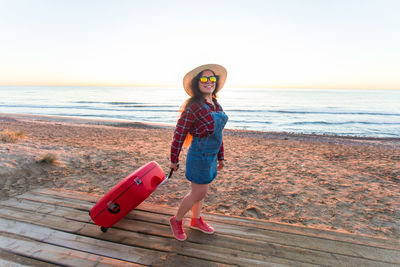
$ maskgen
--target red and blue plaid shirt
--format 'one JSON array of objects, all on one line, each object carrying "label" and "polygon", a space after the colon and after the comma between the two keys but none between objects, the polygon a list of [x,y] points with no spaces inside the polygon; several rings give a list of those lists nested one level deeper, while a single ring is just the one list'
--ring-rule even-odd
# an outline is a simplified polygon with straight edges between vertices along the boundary
[{"label": "red and blue plaid shirt", "polygon": [[[187,135],[189,133],[193,136],[199,137],[199,138],[208,136],[214,132],[214,121],[210,113],[212,111],[223,112],[222,108],[219,104],[216,99],[213,99],[215,107],[211,104],[206,101],[204,101],[210,108],[210,112],[200,103],[194,103],[187,107],[185,111],[182,112],[180,118],[178,119],[171,148],[171,153],[170,157],[172,163],[179,163],[179,156],[182,146]],[[223,142],[218,153],[218,160],[224,160],[224,148]]]}]

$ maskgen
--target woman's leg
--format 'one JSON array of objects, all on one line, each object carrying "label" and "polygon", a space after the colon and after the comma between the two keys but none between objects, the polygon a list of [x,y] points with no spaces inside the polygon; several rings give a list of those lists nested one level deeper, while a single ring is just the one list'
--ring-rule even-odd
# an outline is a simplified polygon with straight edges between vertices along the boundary
[{"label": "woman's leg", "polygon": [[196,229],[208,234],[211,234],[215,232],[214,228],[209,225],[205,222],[201,216],[201,212],[203,205],[204,201],[204,197],[203,199],[197,202],[193,205],[193,213],[190,225],[190,228]]},{"label": "woman's leg", "polygon": [[201,214],[202,206],[203,208],[204,199],[203,197],[203,199],[197,202],[193,205],[192,212],[193,213],[192,217],[195,218],[200,218]]},{"label": "woman's leg", "polygon": [[[176,220],[180,221],[181,220],[182,220],[185,214],[197,203],[203,200],[205,197],[207,193],[209,184],[201,184],[191,183],[191,192],[185,196],[180,205],[178,211],[176,215]],[[201,206],[196,205],[198,206],[196,210],[200,211],[198,208],[200,207],[201,209],[202,204],[201,202]]]}]

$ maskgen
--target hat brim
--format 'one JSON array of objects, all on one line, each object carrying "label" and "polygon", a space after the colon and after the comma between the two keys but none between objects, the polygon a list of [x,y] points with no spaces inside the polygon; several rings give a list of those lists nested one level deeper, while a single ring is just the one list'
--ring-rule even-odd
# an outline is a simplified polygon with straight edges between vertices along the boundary
[{"label": "hat brim", "polygon": [[183,86],[186,92],[189,96],[193,96],[192,88],[191,87],[192,81],[197,75],[205,70],[209,70],[213,71],[216,76],[218,76],[218,86],[215,90],[215,94],[216,93],[222,89],[226,80],[227,75],[227,71],[223,66],[216,64],[206,64],[198,67],[192,70],[185,75],[183,79]]}]

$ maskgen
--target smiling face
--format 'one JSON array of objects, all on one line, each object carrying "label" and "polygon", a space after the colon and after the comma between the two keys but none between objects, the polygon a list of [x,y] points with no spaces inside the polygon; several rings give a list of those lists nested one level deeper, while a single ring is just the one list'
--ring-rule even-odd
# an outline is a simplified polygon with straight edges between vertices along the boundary
[{"label": "smiling face", "polygon": [[[214,91],[216,87],[216,82],[213,82],[209,80],[211,79],[206,79],[208,80],[204,83],[200,81],[198,83],[199,88],[202,93],[205,94],[212,94]],[[204,70],[201,76],[202,77],[211,77],[216,75],[211,71],[209,70]]]}]

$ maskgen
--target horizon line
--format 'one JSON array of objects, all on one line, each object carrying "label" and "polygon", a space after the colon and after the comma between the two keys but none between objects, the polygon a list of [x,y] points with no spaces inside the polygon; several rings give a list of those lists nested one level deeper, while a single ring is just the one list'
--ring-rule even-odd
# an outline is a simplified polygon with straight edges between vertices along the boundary
[{"label": "horizon line", "polygon": [[[0,83],[0,87],[9,86],[43,86],[66,87],[70,86],[77,87],[156,87],[179,88],[183,86],[179,85],[174,85],[170,83],[105,83],[4,83]],[[243,88],[276,89],[324,89],[351,90],[400,90],[400,87],[386,86],[376,87],[378,86],[334,86],[322,85],[318,86],[314,85],[313,86],[301,85],[294,86],[286,85],[249,85],[238,84],[234,85],[229,85],[229,87],[234,88]]]}]

